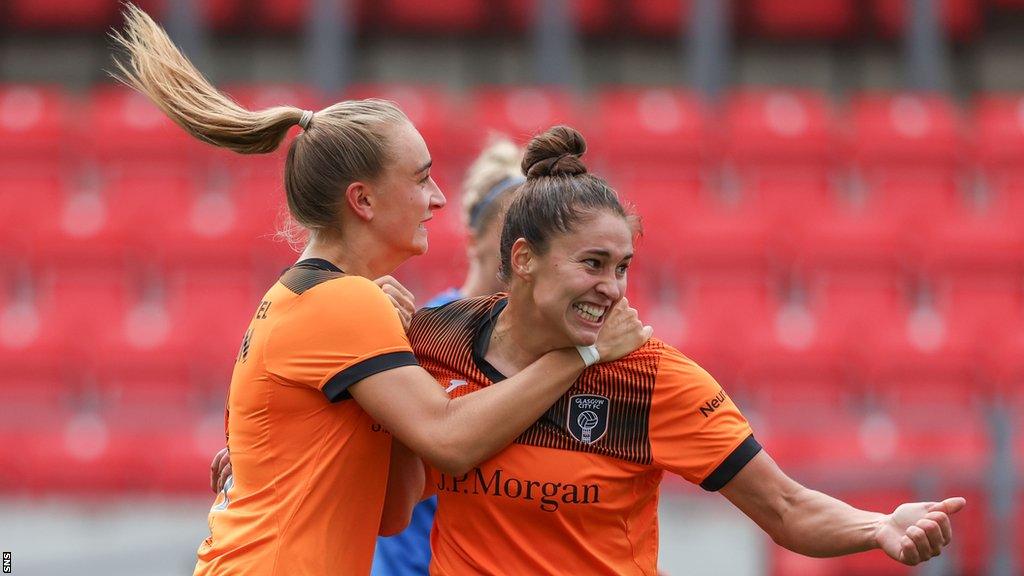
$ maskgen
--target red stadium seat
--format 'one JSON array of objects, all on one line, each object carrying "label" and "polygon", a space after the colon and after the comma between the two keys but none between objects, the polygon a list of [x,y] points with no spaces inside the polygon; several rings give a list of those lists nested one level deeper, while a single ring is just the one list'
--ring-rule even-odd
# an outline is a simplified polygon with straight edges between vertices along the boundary
[{"label": "red stadium seat", "polygon": [[107,322],[95,332],[95,343],[93,350],[95,370],[105,379],[128,373],[144,372],[166,374],[178,374],[183,366],[195,364],[195,359],[188,354],[188,342],[181,326],[187,318],[179,316],[167,306],[165,299],[159,290],[153,289],[145,292],[132,294],[106,313]]},{"label": "red stadium seat", "polygon": [[998,346],[1001,341],[1011,337],[1014,332],[1024,321],[1024,284],[1020,274],[976,275],[962,273],[948,276],[938,286],[938,308],[947,324],[948,331],[973,341],[983,351],[994,345]]},{"label": "red stadium seat", "polygon": [[674,246],[671,236],[675,231],[675,225],[683,212],[693,209],[701,201],[703,196],[711,193],[699,178],[699,174],[689,172],[685,169],[675,171],[662,165],[662,169],[653,169],[649,172],[635,171],[627,169],[609,174],[608,181],[626,203],[633,205],[641,217],[644,230],[644,243],[652,245],[655,251],[662,246]]},{"label": "red stadium seat", "polygon": [[12,174],[27,177],[33,173],[54,175],[64,168],[70,143],[68,126],[70,122],[69,110],[70,106],[65,95],[59,87],[32,85],[2,84],[0,88],[0,177]]},{"label": "red stadium seat", "polygon": [[121,168],[179,174],[187,172],[199,155],[206,151],[199,142],[191,137],[171,120],[152,102],[141,94],[121,86],[110,85],[99,88],[93,92],[81,135],[88,155],[100,163],[102,167],[115,171]]},{"label": "red stadium seat", "polygon": [[997,185],[1005,185],[1007,180],[1014,182],[1024,182],[1024,98],[1019,95],[1001,94],[984,94],[974,101],[972,122],[976,133],[975,161],[986,170],[989,181]]},{"label": "red stadium seat", "polygon": [[[259,305],[259,299],[266,286],[257,287],[247,274],[225,268],[217,275],[202,270],[193,274],[177,273],[159,282],[151,282],[141,289],[128,292],[87,314],[83,321],[90,323],[93,341],[87,352],[102,384],[126,381],[145,383],[153,379],[170,382],[179,389],[205,383],[207,375],[212,372],[225,378],[221,385],[226,387],[227,379],[249,322]],[[71,294],[67,298],[78,299],[78,294]]]},{"label": "red stadium seat", "polygon": [[478,151],[465,136],[466,127],[463,116],[456,112],[456,104],[451,94],[445,88],[438,86],[422,86],[391,84],[362,84],[350,87],[345,93],[345,97],[355,99],[375,98],[389,100],[397,103],[402,110],[423,136],[435,161],[432,174],[451,173],[456,166],[461,167],[467,157],[470,157]]},{"label": "red stadium seat", "polygon": [[965,151],[958,113],[952,102],[944,97],[935,95],[891,94],[862,94],[851,101],[849,110],[852,126],[851,154],[854,162],[870,179],[890,177],[912,178],[918,181],[951,180],[964,161]]},{"label": "red stadium seat", "polygon": [[240,274],[217,276],[201,273],[183,273],[168,279],[167,292],[167,309],[175,319],[175,330],[179,331],[185,347],[196,365],[203,367],[233,366],[247,328],[260,305],[261,300],[269,286],[256,283],[252,278]]},{"label": "red stadium seat", "polygon": [[[898,391],[928,390],[936,398],[955,396],[965,389],[971,394],[979,396],[987,393],[977,380],[977,375],[983,372],[981,362],[985,342],[972,338],[970,334],[953,329],[949,318],[933,306],[919,305],[911,310],[902,329],[878,332],[875,339],[861,344],[863,352],[861,370],[867,387],[882,399]],[[975,386],[967,386],[973,382]]]},{"label": "red stadium seat", "polygon": [[[182,402],[180,390],[168,388],[171,404],[132,404],[130,414],[123,410],[82,410],[74,412],[55,412],[45,419],[47,427],[13,436],[3,433],[4,441],[9,439],[19,448],[21,463],[25,469],[22,486],[39,493],[62,493],[85,496],[107,493],[123,494],[127,491],[199,493],[209,489],[207,475],[202,472],[208,467],[211,456],[223,445],[223,416],[173,409]],[[121,420],[126,414],[132,416],[128,422]]]},{"label": "red stadium seat", "polygon": [[267,268],[278,271],[293,262],[296,256],[287,243],[276,238],[278,227],[284,225],[285,199],[282,185],[273,185],[277,178],[244,177],[230,182],[191,189],[175,199],[174,216],[156,224],[147,235],[150,259],[170,268],[210,269],[225,266],[230,269],[245,268]]},{"label": "red stadium seat", "polygon": [[[791,243],[793,231],[828,212],[836,201],[837,192],[830,175],[793,172],[774,171],[770,172],[762,172],[740,175],[743,180],[741,185],[737,185],[743,196],[752,199],[774,222],[775,232],[786,241]],[[791,252],[793,247],[786,245],[785,249]]]},{"label": "red stadium seat", "polygon": [[[776,358],[758,356],[748,361],[748,367],[741,373],[740,380],[763,422],[767,432],[777,430],[781,433],[788,428],[801,428],[805,430],[832,426],[837,418],[844,422],[853,413],[852,409],[856,404],[858,391],[846,382],[834,367],[796,360],[786,365],[776,362]],[[760,437],[761,432],[754,430]]]},{"label": "red stadium seat", "polygon": [[989,372],[985,376],[990,376],[990,380],[996,384],[998,392],[1007,398],[1015,398],[1018,404],[1024,397],[1024,326],[1018,325],[1007,334],[1003,341],[997,344],[986,357]]},{"label": "red stadium seat", "polygon": [[896,279],[881,275],[874,277],[863,272],[845,273],[833,270],[813,271],[801,289],[795,289],[773,318],[772,331],[752,346],[748,370],[756,379],[777,382],[826,380],[830,382],[841,382],[844,386],[860,380],[867,352],[862,345],[889,332],[905,330],[908,306]]},{"label": "red stadium seat", "polygon": [[36,434],[45,433],[48,427],[63,420],[73,404],[76,393],[60,375],[54,364],[36,364],[27,371],[7,371],[15,366],[3,361],[5,372],[0,383],[0,403],[4,406],[5,414],[0,424],[0,456],[5,464],[0,471],[0,491],[19,491],[28,488],[32,473],[31,462],[26,453],[25,441]]},{"label": "red stadium seat", "polygon": [[446,34],[451,33],[464,33],[478,31],[487,23],[488,3],[482,0],[451,0],[431,5],[430,9],[424,9],[423,4],[415,0],[382,0],[379,7],[382,17],[382,23],[390,30],[412,32]]},{"label": "red stadium seat", "polygon": [[846,37],[857,31],[858,21],[855,3],[850,0],[821,0],[814,2],[792,2],[785,0],[754,0],[747,3],[744,15],[749,21],[754,32],[762,36],[787,40],[795,37],[802,38],[827,39]]},{"label": "red stadium seat", "polygon": [[[963,42],[973,39],[981,29],[982,20],[981,3],[974,0],[943,0],[938,3],[940,12],[938,18],[945,29],[947,35],[954,40]],[[872,0],[871,9],[880,31],[884,36],[892,38],[901,35],[907,27],[908,15],[908,3],[903,0]]]},{"label": "red stadium seat", "polygon": [[[568,5],[570,12],[570,17],[579,29],[588,34],[603,34],[615,28],[617,14],[615,2],[611,0],[569,0]],[[535,0],[502,0],[504,10],[502,14],[503,20],[508,22],[514,30],[522,30],[534,25],[539,3]]]},{"label": "red stadium seat", "polygon": [[567,93],[548,89],[528,87],[506,88],[492,88],[479,89],[473,96],[471,115],[473,127],[480,132],[495,131],[508,135],[517,141],[523,142],[556,124],[567,124],[586,133],[586,126],[581,125],[581,113],[577,108],[576,102]]},{"label": "red stadium seat", "polygon": [[791,232],[797,266],[803,270],[822,271],[856,271],[876,273],[891,273],[903,264],[906,252],[901,236],[901,224],[897,214],[885,208],[883,200],[878,195],[870,193],[862,196],[852,196],[834,197],[817,211],[804,213],[808,216],[796,222]]},{"label": "red stadium seat", "polygon": [[628,21],[631,28],[644,35],[665,36],[680,36],[687,33],[687,27],[691,16],[693,0],[631,0],[625,3],[628,11]]},{"label": "red stadium seat", "polygon": [[23,173],[0,173],[0,254],[6,262],[15,262],[30,259],[42,235],[41,231],[49,228],[53,220],[60,215],[59,207],[63,199],[64,185],[59,176],[52,171],[27,171]]},{"label": "red stadium seat", "polygon": [[754,196],[733,197],[707,190],[701,190],[695,195],[690,191],[694,188],[683,181],[664,192],[676,191],[672,199],[651,195],[661,190],[646,185],[643,189],[647,198],[637,197],[639,212],[647,226],[644,241],[645,245],[662,257],[666,266],[678,266],[695,273],[706,271],[744,271],[749,274],[760,274],[766,271],[777,248],[777,235],[773,231],[771,215],[765,211]]},{"label": "red stadium seat", "polygon": [[11,24],[18,28],[42,30],[95,30],[114,24],[118,9],[118,3],[107,0],[11,0],[7,9]]},{"label": "red stadium seat", "polygon": [[65,191],[55,212],[35,230],[33,251],[37,260],[44,259],[50,263],[78,267],[95,265],[118,266],[131,261],[146,261],[153,256],[151,250],[161,238],[161,232],[171,220],[181,218],[180,207],[193,186],[191,179],[175,176],[161,175],[154,173],[115,177],[99,185]]},{"label": "red stadium seat", "polygon": [[673,89],[651,89],[615,88],[600,93],[597,97],[593,129],[587,134],[588,156],[607,169],[609,178],[615,176],[654,179],[660,176],[667,180],[699,178],[703,163],[709,161],[713,153],[712,132],[707,124],[707,111],[694,93]]},{"label": "red stadium seat", "polygon": [[59,267],[46,271],[37,273],[33,282],[25,286],[8,301],[2,313],[3,321],[0,325],[0,360],[8,373],[36,372],[39,367],[54,367],[58,376],[82,376],[92,366],[97,342],[114,318],[120,318],[126,299],[136,290],[132,280],[123,272],[97,269],[90,271]]},{"label": "red stadium seat", "polygon": [[745,183],[760,178],[784,177],[792,183],[796,178],[819,182],[825,179],[836,158],[835,128],[830,104],[822,93],[775,90],[748,90],[732,94],[725,107],[726,127],[722,158],[738,170]]},{"label": "red stadium seat", "polygon": [[731,383],[741,360],[745,358],[752,344],[766,339],[772,330],[778,302],[774,295],[772,279],[765,275],[744,271],[715,273],[711,272],[692,272],[683,268],[665,288],[664,298],[677,310],[676,325],[669,329],[678,334],[676,342],[682,352],[694,358],[713,373]]},{"label": "red stadium seat", "polygon": [[[804,477],[815,477],[825,471],[835,475],[848,474],[854,470],[863,470],[872,463],[859,435],[860,419],[848,411],[844,411],[833,405],[825,404],[814,407],[804,403],[805,413],[795,418],[792,411],[784,411],[776,416],[765,414],[755,434],[766,450],[786,472]],[[815,424],[824,419],[830,423],[824,426]],[[810,419],[804,424],[804,418]]]},{"label": "red stadium seat", "polygon": [[1024,212],[1024,198],[1013,198],[1005,190],[995,192],[975,202],[957,202],[954,210],[950,210],[931,219],[929,226],[921,228],[917,233],[924,232],[926,248],[925,255],[932,268],[949,271],[974,271],[1018,278],[1024,271],[1024,230],[1021,226],[1021,216]]}]

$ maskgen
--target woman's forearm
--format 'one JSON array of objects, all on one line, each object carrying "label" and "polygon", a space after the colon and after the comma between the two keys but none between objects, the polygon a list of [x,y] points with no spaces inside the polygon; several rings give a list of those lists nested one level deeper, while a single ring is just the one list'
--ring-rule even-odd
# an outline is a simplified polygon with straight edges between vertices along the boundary
[{"label": "woman's forearm", "polygon": [[460,463],[453,472],[463,472],[488,458],[511,443],[565,393],[582,371],[584,365],[575,349],[563,349],[550,352],[520,372],[496,385],[490,386],[466,396],[450,400],[446,408],[441,428],[449,432],[444,436],[445,452],[460,455]]},{"label": "woman's forearm", "polygon": [[428,372],[417,366],[402,367],[370,376],[350,387],[351,394],[367,413],[434,468],[452,474],[462,474],[510,444],[548,409],[572,384],[584,368],[584,363],[576,349],[563,349],[549,352],[519,373],[501,382],[467,395],[451,400]]},{"label": "woman's forearm", "polygon": [[410,520],[413,508],[420,499],[424,488],[424,469],[422,460],[395,438],[392,442],[390,464],[385,501],[378,534],[385,536],[390,536],[398,533],[405,529]]},{"label": "woman's forearm", "polygon": [[866,551],[877,547],[875,536],[884,514],[860,510],[826,494],[800,486],[784,497],[785,504],[778,524],[768,532],[775,542],[788,549],[804,555],[816,557],[830,557]]}]

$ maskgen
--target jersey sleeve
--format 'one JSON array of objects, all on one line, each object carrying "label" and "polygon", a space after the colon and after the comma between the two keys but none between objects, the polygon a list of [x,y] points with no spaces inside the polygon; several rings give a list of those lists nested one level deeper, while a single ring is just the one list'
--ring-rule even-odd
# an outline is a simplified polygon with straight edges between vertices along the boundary
[{"label": "jersey sleeve", "polygon": [[712,376],[695,363],[670,347],[666,347],[659,364],[652,403],[650,421],[650,435],[654,464],[710,491],[719,490],[733,478],[761,449],[747,421],[732,400]]},{"label": "jersey sleeve", "polygon": [[349,398],[349,387],[365,378],[394,368],[418,364],[400,319],[391,302],[378,286],[365,278],[350,276],[325,282],[304,292],[274,328],[267,344],[266,365],[268,372],[287,381],[320,389],[332,403]]}]

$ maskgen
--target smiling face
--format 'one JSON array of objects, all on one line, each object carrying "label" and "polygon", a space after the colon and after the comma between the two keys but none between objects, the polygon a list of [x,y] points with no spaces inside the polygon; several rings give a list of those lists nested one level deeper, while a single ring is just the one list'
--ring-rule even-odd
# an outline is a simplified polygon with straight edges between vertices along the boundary
[{"label": "smiling face", "polygon": [[446,199],[430,175],[432,161],[426,145],[421,135],[410,123],[404,122],[390,128],[389,147],[392,160],[373,184],[373,211],[374,227],[378,241],[402,259],[425,253],[428,245],[427,221],[431,219],[434,211],[444,207]]},{"label": "smiling face", "polygon": [[[512,291],[528,290],[539,321],[535,331],[539,339],[550,340],[553,345],[590,345],[595,343],[606,314],[625,294],[628,267],[633,255],[633,229],[625,218],[609,210],[601,210],[580,219],[571,232],[553,235],[544,254],[530,253],[528,271],[513,283]],[[522,263],[521,257],[514,254],[512,261]]]}]

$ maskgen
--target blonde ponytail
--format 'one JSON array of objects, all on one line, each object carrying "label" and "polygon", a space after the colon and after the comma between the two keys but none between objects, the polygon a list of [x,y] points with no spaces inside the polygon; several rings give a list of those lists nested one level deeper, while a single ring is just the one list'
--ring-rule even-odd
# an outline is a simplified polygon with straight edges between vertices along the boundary
[{"label": "blonde ponytail", "polygon": [[339,211],[341,193],[353,182],[378,176],[392,159],[390,141],[394,127],[410,121],[393,102],[372,99],[340,102],[314,113],[290,106],[281,106],[255,112],[247,110],[220,92],[183,56],[164,31],[144,12],[132,4],[126,4],[124,32],[112,34],[115,42],[127,52],[127,62],[117,61],[116,78],[146,95],[174,121],[200,140],[244,154],[269,153],[278,147],[291,127],[302,124],[305,131],[291,142],[285,162],[284,175],[285,189],[290,215],[314,237],[324,231],[338,229],[341,224]]},{"label": "blonde ponytail", "polygon": [[146,95],[175,122],[195,137],[205,142],[244,154],[255,154],[271,152],[277,148],[291,127],[297,125],[303,116],[303,110],[295,107],[281,106],[255,112],[247,110],[216,89],[175,46],[165,31],[147,13],[129,2],[125,6],[125,29],[111,34],[114,42],[126,51],[127,61],[115,60],[117,71],[112,74],[116,79]]}]

